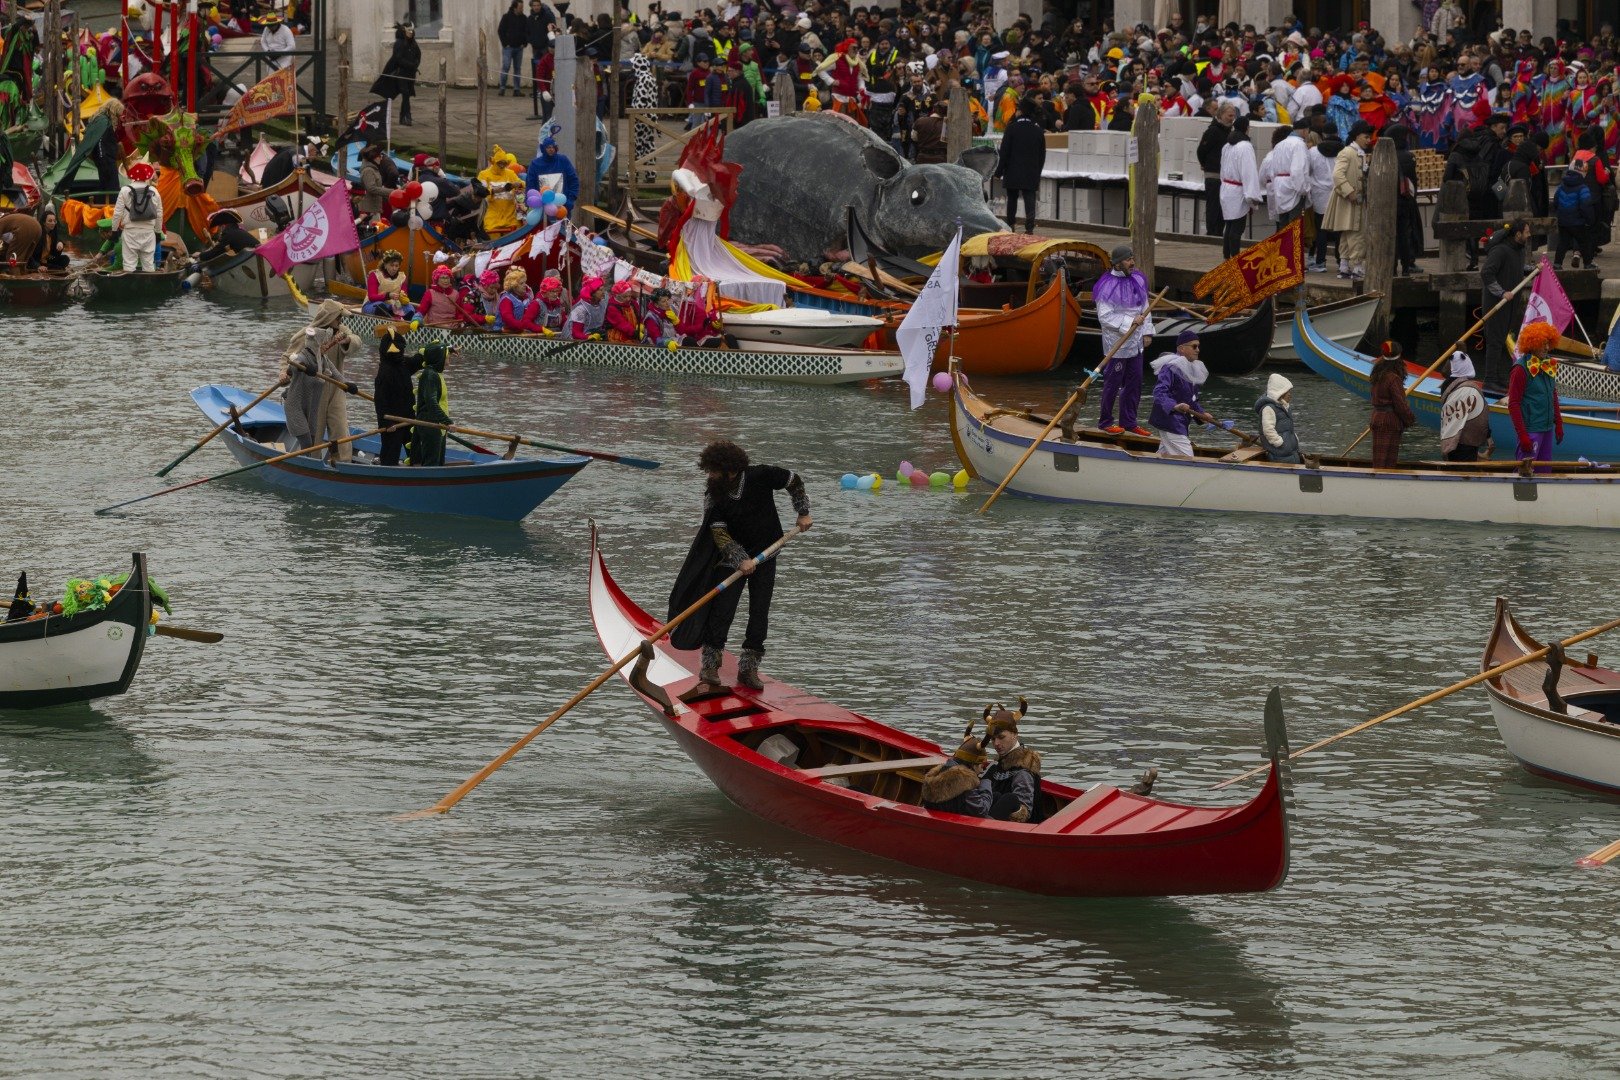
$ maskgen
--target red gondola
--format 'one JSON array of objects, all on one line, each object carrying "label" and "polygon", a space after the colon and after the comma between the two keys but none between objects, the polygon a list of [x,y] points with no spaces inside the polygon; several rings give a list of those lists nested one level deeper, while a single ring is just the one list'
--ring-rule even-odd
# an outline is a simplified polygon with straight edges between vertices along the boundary
[{"label": "red gondola", "polygon": [[[1267,891],[1283,882],[1288,868],[1287,751],[1279,691],[1273,690],[1266,707],[1267,750],[1272,765],[1261,791],[1244,805],[1198,808],[1135,795],[1102,783],[1083,791],[1043,780],[1045,821],[1027,825],[925,810],[919,804],[921,777],[946,753],[935,743],[917,738],[765,677],[764,691],[736,690],[686,703],[679,696],[697,684],[698,652],[678,651],[662,640],[651,657],[620,673],[661,716],[676,741],[731,801],[761,817],[805,834],[921,868],[1032,892],[1066,896],[1155,896]],[[660,623],[630,600],[612,579],[601,557],[593,529],[589,603],[599,641],[614,660],[632,652]],[[735,675],[735,657],[727,655],[722,675]]]}]

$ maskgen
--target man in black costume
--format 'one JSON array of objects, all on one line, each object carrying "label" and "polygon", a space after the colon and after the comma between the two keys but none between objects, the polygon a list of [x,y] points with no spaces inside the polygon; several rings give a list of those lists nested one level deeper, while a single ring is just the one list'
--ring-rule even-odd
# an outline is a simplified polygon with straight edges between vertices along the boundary
[{"label": "man in black costume", "polygon": [[[697,464],[708,476],[704,498],[704,518],[670,596],[670,618],[684,610],[736,569],[742,571],[749,594],[749,615],[736,679],[740,686],[760,691],[759,667],[763,656],[776,568],[775,559],[759,562],[749,552],[759,553],[784,535],[774,500],[774,491],[787,490],[801,531],[811,528],[809,503],[802,479],[795,472],[775,466],[751,465],[745,450],[730,441],[715,441],[704,447]],[[740,588],[725,590],[671,634],[672,645],[680,649],[703,648],[698,693],[721,691],[720,665],[729,631],[740,600]]]},{"label": "man in black costume", "polygon": [[[422,367],[422,356],[407,350],[404,324],[389,323],[379,327],[379,357],[373,392],[378,427],[388,428],[394,423],[388,416],[415,418],[412,375]],[[382,431],[379,464],[386,466],[398,466],[402,452],[410,442],[413,428]]]}]

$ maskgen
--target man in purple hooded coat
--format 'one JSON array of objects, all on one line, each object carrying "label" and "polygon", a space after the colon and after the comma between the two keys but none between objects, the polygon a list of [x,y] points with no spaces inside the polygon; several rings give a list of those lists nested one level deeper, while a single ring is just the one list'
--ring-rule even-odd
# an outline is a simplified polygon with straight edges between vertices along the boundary
[{"label": "man in purple hooded coat", "polygon": [[[1137,269],[1131,247],[1123,244],[1115,247],[1111,253],[1112,268],[1098,279],[1092,290],[1101,332],[1101,341],[1105,357],[1124,338],[1103,372],[1104,383],[1100,406],[1099,427],[1113,435],[1127,430],[1150,438],[1153,433],[1137,425],[1137,417],[1141,396],[1144,344],[1154,331],[1151,316],[1146,316],[1133,328],[1136,318],[1147,310],[1150,289],[1145,275]],[[1117,404],[1118,424],[1114,419]]]},{"label": "man in purple hooded coat", "polygon": [[1150,422],[1160,433],[1159,456],[1192,457],[1194,451],[1189,435],[1189,425],[1195,419],[1206,424],[1215,422],[1213,417],[1203,409],[1198,397],[1198,390],[1208,379],[1208,369],[1199,358],[1200,343],[1197,331],[1188,328],[1178,336],[1175,351],[1159,357],[1151,365],[1156,375]]}]

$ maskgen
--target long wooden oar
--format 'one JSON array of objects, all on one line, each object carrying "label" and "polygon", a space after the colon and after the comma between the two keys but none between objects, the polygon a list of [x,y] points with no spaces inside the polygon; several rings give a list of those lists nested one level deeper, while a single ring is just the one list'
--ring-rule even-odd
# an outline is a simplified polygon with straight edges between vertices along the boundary
[{"label": "long wooden oar", "polygon": [[159,635],[201,643],[218,643],[224,639],[224,635],[218,632],[204,631],[170,625],[165,623],[156,624],[155,632]]},{"label": "long wooden oar", "polygon": [[1095,379],[1111,363],[1119,349],[1128,341],[1149,314],[1153,305],[1163,298],[1168,289],[1167,287],[1154,295],[1099,365],[1077,388],[1060,409],[1055,411],[1052,418],[996,489],[980,508],[979,513],[986,512],[1042,443],[1046,437]]},{"label": "long wooden oar", "polygon": [[[687,619],[744,576],[739,568],[683,611],[660,627],[516,742],[495,759],[431,807],[397,816],[395,820],[412,820],[446,813],[475,788],[506,763],[548,727],[612,678],[615,674],[638,658],[643,644],[652,644],[664,638]],[[754,558],[759,563],[774,557],[786,544],[805,530],[796,526]]]},{"label": "long wooden oar", "polygon": [[[1495,677],[1509,670],[1544,658],[1552,649],[1553,645],[1547,645],[1513,660],[1497,665],[1443,689],[1423,696],[1396,709],[1385,713],[1293,752],[1289,756],[1289,761],[1388,720]],[[1560,641],[1557,645],[1565,648],[1620,627],[1619,618]],[[1214,785],[1213,789],[1220,789],[1266,770],[1270,765],[1262,765]]]},{"label": "long wooden oar", "polygon": [[[494,457],[499,456],[489,449],[452,435],[449,437],[461,445],[481,454]],[[347,393],[350,384],[317,371],[315,377],[342,389]],[[353,394],[363,400],[375,404],[375,398],[356,387]]]},{"label": "long wooden oar", "polygon": [[154,474],[159,478],[168,475],[173,469],[224,431],[254,407],[288,382],[288,378],[284,375],[281,379],[258,396],[244,408],[217,426],[191,447]]},{"label": "long wooden oar", "polygon": [[[1404,394],[1408,396],[1443,363],[1498,311],[1504,306],[1540,273],[1539,265],[1489,310],[1482,315],[1468,330],[1442,352],[1426,371],[1405,387]],[[1340,456],[1348,456],[1371,432],[1370,423]]]},{"label": "long wooden oar", "polygon": [[113,510],[159,497],[224,478],[240,474],[290,459],[358,440],[392,430],[405,425],[396,424],[389,427],[381,428],[320,443],[307,448],[278,455],[233,470],[166,488],[158,492],[118,503],[93,511],[97,515],[105,514]]},{"label": "long wooden oar", "polygon": [[630,456],[568,447],[544,442],[520,435],[495,433],[457,425],[451,425],[422,420],[415,420],[389,415],[385,419],[436,428],[449,432],[457,432],[510,443],[514,441],[527,446],[552,450],[599,459],[640,469],[656,469],[661,467],[661,462]]},{"label": "long wooden oar", "polygon": [[1576,865],[1580,867],[1599,867],[1620,856],[1620,839],[1578,860]]}]

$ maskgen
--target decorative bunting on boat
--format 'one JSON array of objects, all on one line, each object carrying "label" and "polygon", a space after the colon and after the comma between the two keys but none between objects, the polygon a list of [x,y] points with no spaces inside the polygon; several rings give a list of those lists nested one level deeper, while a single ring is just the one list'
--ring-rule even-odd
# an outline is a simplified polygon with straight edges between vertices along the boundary
[{"label": "decorative bunting on boat", "polygon": [[235,104],[214,135],[214,139],[242,128],[258,125],[277,117],[291,114],[295,111],[297,90],[292,66],[279,70],[251,87]]},{"label": "decorative bunting on boat", "polygon": [[1297,218],[1277,233],[1226,260],[1200,278],[1194,288],[1194,297],[1202,299],[1214,292],[1208,322],[1217,322],[1245,309],[1259,304],[1277,293],[1299,285],[1304,281],[1302,219]]}]

